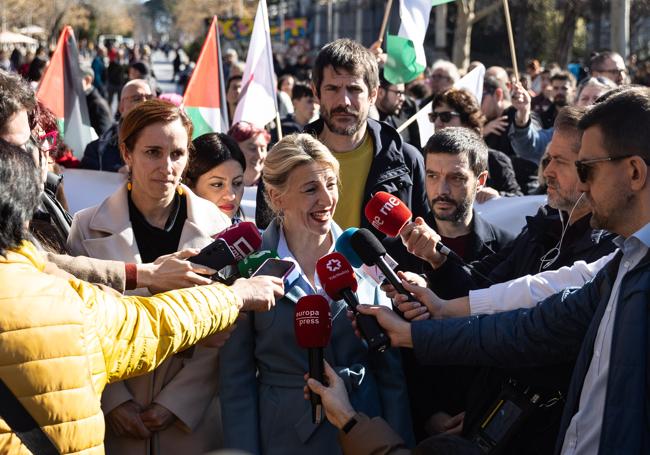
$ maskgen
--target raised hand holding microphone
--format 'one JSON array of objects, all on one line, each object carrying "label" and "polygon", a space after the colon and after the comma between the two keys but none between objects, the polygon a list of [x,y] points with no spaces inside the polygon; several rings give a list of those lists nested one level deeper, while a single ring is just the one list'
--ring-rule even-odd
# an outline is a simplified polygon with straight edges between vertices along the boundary
[{"label": "raised hand holding microphone", "polygon": [[419,217],[412,223],[412,214],[409,208],[398,198],[386,192],[380,192],[375,194],[366,205],[365,210],[366,217],[375,228],[389,237],[395,237],[400,236],[408,251],[413,254],[427,261],[435,268],[439,267],[449,256],[463,264],[463,259],[440,242],[440,236]]},{"label": "raised hand holding microphone", "polygon": [[[319,295],[310,295],[300,298],[295,308],[294,317],[294,328],[298,346],[308,350],[309,366],[309,377],[313,378],[322,383],[324,376],[324,363],[323,349],[329,342],[332,329],[331,315],[329,305],[326,299]],[[323,413],[321,400],[319,395],[311,392],[310,397],[312,408],[312,423],[318,423],[322,421]]]},{"label": "raised hand holding microphone", "polygon": [[373,317],[365,315],[359,314],[356,309],[359,304],[359,301],[355,293],[357,288],[357,282],[351,265],[343,255],[337,252],[333,252],[319,259],[316,265],[316,271],[323,288],[330,298],[337,300],[344,299],[357,318],[357,326],[362,336],[368,344],[369,350],[374,350],[382,352],[390,346],[390,341],[377,322]]}]

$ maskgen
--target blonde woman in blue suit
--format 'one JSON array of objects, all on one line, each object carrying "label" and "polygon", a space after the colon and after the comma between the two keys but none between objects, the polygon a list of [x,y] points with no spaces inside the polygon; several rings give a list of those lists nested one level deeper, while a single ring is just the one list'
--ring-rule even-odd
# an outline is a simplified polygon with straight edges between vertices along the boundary
[{"label": "blonde woman in blue suit", "polygon": [[[332,251],[341,230],[332,219],[339,198],[338,179],[338,162],[325,146],[308,134],[285,136],[267,155],[263,175],[268,200],[276,216],[263,235],[263,249],[276,249],[280,257],[294,261],[297,267],[285,287],[286,295],[277,301],[274,309],[268,313],[251,315],[238,323],[236,330],[221,351],[220,364],[220,390],[225,446],[265,455],[329,455],[341,453],[336,436],[338,430],[326,421],[317,425],[312,423],[310,403],[303,399],[304,374],[308,369],[307,353],[296,344],[293,324],[295,303],[303,295],[323,293],[315,272],[317,260]],[[369,352],[364,341],[355,336],[343,301],[330,301],[332,320],[332,334],[330,343],[324,351],[326,359],[344,380],[354,406],[373,416],[381,416],[397,428],[406,441],[413,441],[406,389],[398,351],[390,349],[383,353]],[[362,303],[390,305],[389,301],[373,282],[360,276],[357,294]]]}]

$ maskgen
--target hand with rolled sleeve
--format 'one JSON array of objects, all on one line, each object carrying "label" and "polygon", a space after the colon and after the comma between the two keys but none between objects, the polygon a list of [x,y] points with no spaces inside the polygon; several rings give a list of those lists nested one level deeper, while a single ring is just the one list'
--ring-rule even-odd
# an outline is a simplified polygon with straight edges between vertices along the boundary
[{"label": "hand with rolled sleeve", "polygon": [[511,98],[512,104],[516,109],[515,120],[515,125],[520,128],[526,127],[530,121],[531,109],[531,98],[529,92],[519,83],[515,85]]},{"label": "hand with rolled sleeve", "polygon": [[438,233],[426,224],[426,223],[421,217],[417,217],[414,222],[408,223],[400,232],[400,237],[408,252],[428,262],[434,269],[438,268],[446,261],[447,257],[436,250],[436,244],[440,241],[440,237]]}]

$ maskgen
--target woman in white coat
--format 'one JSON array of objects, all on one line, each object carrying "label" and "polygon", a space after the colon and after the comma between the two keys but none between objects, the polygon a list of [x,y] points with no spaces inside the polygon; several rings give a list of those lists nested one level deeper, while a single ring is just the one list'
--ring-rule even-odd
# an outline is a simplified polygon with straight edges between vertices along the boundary
[{"label": "woman in white coat", "polygon": [[[181,181],[189,157],[192,126],[190,120],[182,110],[172,104],[158,100],[151,100],[140,104],[126,115],[119,130],[119,144],[121,153],[130,170],[129,181],[97,206],[83,210],[75,215],[68,243],[69,250],[77,255],[139,263],[153,261],[159,256],[187,248],[202,248],[212,241],[211,237],[230,225],[230,220],[213,204],[194,195]],[[211,403],[217,391],[217,348],[197,346],[168,360],[152,373],[108,386],[102,396],[102,407],[107,420],[106,451],[110,454],[164,455],[182,453],[186,455],[203,453],[215,446],[216,427],[220,424]],[[134,293],[147,294],[148,289],[137,289]]]}]

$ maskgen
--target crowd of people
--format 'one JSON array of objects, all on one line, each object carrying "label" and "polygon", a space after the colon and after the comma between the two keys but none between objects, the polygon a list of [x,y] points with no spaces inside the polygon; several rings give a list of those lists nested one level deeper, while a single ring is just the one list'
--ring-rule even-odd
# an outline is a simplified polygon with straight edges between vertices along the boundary
[{"label": "crowd of people", "polygon": [[[623,58],[614,52],[594,53],[583,75],[529,61],[520,81],[506,67],[487,67],[481,96],[453,86],[467,70],[437,60],[422,78],[404,85],[389,82],[383,73],[385,55],[347,38],[325,44],[307,70],[279,75],[277,88],[282,132],[243,121],[229,125],[228,133],[209,133],[192,139],[193,125],[176,97],[158,94],[148,65],[134,60],[120,84],[99,79],[105,59],[121,61],[120,49],[98,49],[90,67],[81,71],[90,111],[105,112],[93,126],[98,134],[78,163],[65,154],[52,113],[35,98],[34,85],[18,71],[0,71],[0,258],[0,333],[4,348],[0,354],[0,453],[202,454],[221,447],[256,454],[545,454],[646,453],[650,444],[648,379],[648,249],[650,245],[650,88],[631,83]],[[359,313],[328,297],[332,333],[324,352],[324,382],[308,377],[308,354],[294,341],[294,310],[301,297],[325,294],[316,263],[359,227],[376,236],[395,263],[401,287],[374,277],[372,267],[355,267]],[[254,220],[261,234],[261,249],[295,265],[289,276],[229,277],[191,260],[222,232]],[[99,204],[69,215],[58,166],[64,165],[125,174],[125,183]],[[477,203],[544,193],[547,201],[516,236],[480,216]],[[367,217],[365,206],[379,192],[391,193],[393,205],[405,204],[413,215],[393,237],[384,234],[378,221]],[[230,118],[240,100],[243,69],[234,51],[225,51],[226,95]],[[391,342],[383,353],[370,349],[357,327],[358,314],[373,316]],[[398,134],[396,129],[430,101],[435,133],[422,144],[416,122]],[[309,392],[320,395],[327,420],[313,421]],[[256,199],[255,219],[247,219],[240,206],[246,190]],[[114,95],[119,99],[115,117],[110,106]]]}]

